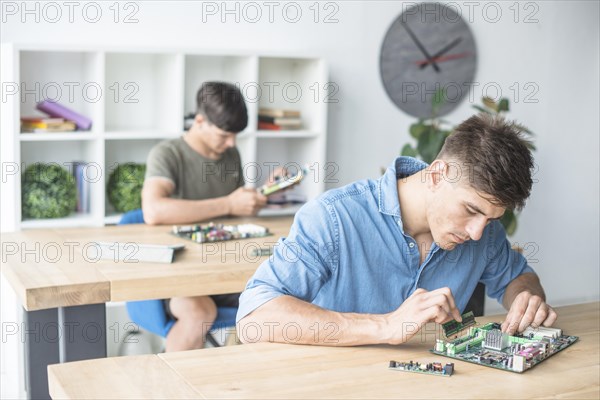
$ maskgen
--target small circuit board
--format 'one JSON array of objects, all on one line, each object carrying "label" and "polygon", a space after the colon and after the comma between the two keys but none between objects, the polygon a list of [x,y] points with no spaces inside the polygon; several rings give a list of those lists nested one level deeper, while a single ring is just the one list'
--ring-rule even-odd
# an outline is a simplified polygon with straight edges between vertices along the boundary
[{"label": "small circuit board", "polygon": [[454,363],[447,363],[444,365],[439,362],[425,363],[413,362],[412,360],[408,362],[400,362],[392,360],[389,363],[389,369],[398,371],[409,372],[432,375],[450,377],[454,372]]},{"label": "small circuit board", "polygon": [[216,242],[252,238],[259,238],[272,235],[266,227],[254,224],[245,224],[233,225],[217,224],[211,223],[203,225],[173,226],[172,233],[179,237],[199,243]]},{"label": "small circuit board", "polygon": [[576,342],[579,337],[563,335],[562,330],[557,328],[540,327],[536,329],[529,327],[522,334],[510,335],[501,331],[501,325],[497,323],[489,323],[479,327],[472,326],[466,335],[449,341],[438,339],[432,353],[485,366],[512,372],[521,373],[531,368]]},{"label": "small circuit board", "polygon": [[274,182],[261,186],[258,190],[261,194],[265,196],[269,196],[278,192],[282,190],[296,185],[300,183],[308,171],[305,169],[299,169],[297,173],[293,175],[279,175],[274,178]]}]

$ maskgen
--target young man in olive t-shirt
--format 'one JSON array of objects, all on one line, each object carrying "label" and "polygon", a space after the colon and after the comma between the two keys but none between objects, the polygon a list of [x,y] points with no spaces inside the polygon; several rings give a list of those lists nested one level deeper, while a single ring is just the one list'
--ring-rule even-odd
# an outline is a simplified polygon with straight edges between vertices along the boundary
[{"label": "young man in olive t-shirt", "polygon": [[[239,152],[235,146],[236,134],[247,127],[248,116],[243,96],[235,86],[221,82],[205,82],[197,93],[197,112],[192,126],[182,137],[162,142],[154,147],[148,157],[146,175],[142,192],[142,206],[145,222],[149,224],[187,224],[228,215],[239,216],[255,215],[266,203],[266,198],[254,190],[245,188]],[[176,351],[203,348],[205,328],[215,320],[218,306],[237,306],[239,294],[214,296],[176,297],[166,301],[166,310],[177,320],[167,336],[166,351]]]}]

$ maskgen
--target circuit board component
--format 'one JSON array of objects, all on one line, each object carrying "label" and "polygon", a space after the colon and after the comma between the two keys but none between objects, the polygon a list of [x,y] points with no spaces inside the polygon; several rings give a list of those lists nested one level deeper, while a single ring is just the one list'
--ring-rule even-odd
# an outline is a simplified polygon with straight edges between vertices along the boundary
[{"label": "circuit board component", "polygon": [[450,321],[446,323],[442,324],[443,329],[446,337],[449,337],[460,332],[465,329],[475,324],[474,312],[470,311],[461,315],[462,319],[462,323],[455,320]]},{"label": "circuit board component", "polygon": [[406,372],[409,372],[448,377],[454,373],[454,363],[447,363],[443,366],[440,362],[425,363],[413,362],[412,360],[408,362],[400,362],[392,360],[389,363],[389,369]]}]

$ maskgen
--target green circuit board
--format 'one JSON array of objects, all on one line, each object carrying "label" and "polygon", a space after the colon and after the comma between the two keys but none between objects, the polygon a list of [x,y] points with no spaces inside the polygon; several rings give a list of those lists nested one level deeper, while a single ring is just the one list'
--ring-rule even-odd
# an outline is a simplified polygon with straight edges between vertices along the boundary
[{"label": "green circuit board", "polygon": [[432,353],[463,361],[512,372],[522,373],[568,347],[577,341],[579,337],[564,335],[561,329],[541,327],[536,329],[528,328],[521,334],[511,335],[502,332],[498,323],[489,323],[479,327],[470,327],[467,335],[448,341],[438,339]]}]

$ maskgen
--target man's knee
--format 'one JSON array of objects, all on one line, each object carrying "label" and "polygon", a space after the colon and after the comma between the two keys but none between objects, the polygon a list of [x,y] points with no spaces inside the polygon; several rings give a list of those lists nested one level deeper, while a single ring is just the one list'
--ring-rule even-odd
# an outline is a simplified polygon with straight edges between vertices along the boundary
[{"label": "man's knee", "polygon": [[171,299],[170,305],[172,314],[179,320],[184,321],[201,323],[202,322],[212,323],[216,319],[217,313],[217,307],[213,300],[207,296],[198,296],[196,297],[179,297]]}]

